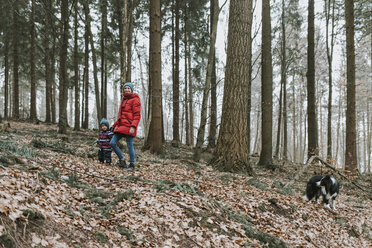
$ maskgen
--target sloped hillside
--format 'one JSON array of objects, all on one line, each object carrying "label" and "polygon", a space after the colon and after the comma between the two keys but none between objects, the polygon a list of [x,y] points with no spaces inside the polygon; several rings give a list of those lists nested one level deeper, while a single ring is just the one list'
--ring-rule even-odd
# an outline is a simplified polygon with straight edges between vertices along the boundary
[{"label": "sloped hillside", "polygon": [[271,171],[255,168],[256,177],[215,171],[205,163],[196,163],[191,160],[191,149],[186,147],[176,148],[165,146],[164,155],[157,156],[141,151],[142,140],[136,138],[137,171],[130,172],[111,166],[101,165],[96,158],[96,131],[69,131],[69,135],[58,135],[56,125],[10,122],[10,129],[0,135],[0,247],[372,247],[372,176],[361,176],[354,179],[365,191],[359,189],[336,175],[342,186],[337,208],[338,215],[334,215],[317,204],[308,204],[301,199],[308,178],[315,173],[328,173],[324,167],[311,167],[291,188],[283,189],[283,185],[292,179],[301,170],[301,165],[282,165],[279,170]]}]

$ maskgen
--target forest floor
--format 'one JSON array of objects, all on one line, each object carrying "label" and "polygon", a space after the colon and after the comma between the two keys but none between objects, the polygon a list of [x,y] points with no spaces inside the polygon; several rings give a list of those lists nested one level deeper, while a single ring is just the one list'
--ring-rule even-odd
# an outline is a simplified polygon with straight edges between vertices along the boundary
[{"label": "forest floor", "polygon": [[[157,156],[141,150],[143,140],[135,138],[136,158],[136,170],[132,172],[100,164],[96,157],[97,151],[96,142],[98,131],[69,131],[68,135],[57,134],[57,126],[22,122],[10,122],[10,129],[0,134],[0,247],[195,247],[372,247],[372,176],[358,176],[353,178],[365,191],[358,188],[348,181],[335,175],[341,185],[337,206],[338,215],[334,215],[318,204],[305,202],[302,198],[308,178],[317,173],[329,173],[326,168],[319,165],[311,166],[290,188],[283,188],[299,171],[303,165],[284,163],[275,171],[267,170],[254,166],[256,177],[216,171],[205,162],[196,163],[192,161],[192,150],[184,146],[176,148],[166,144],[163,155]],[[113,157],[116,163],[116,156],[113,152]],[[251,158],[253,163],[258,158]]]}]

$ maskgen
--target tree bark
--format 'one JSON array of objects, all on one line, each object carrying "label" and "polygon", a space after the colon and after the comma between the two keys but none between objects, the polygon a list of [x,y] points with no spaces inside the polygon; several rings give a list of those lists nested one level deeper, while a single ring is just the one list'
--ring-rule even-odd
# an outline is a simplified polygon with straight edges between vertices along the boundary
[{"label": "tree bark", "polygon": [[187,61],[188,55],[187,57],[188,47],[188,34],[187,23],[188,17],[187,4],[185,1],[184,10],[184,41],[185,57],[184,55],[185,70],[185,74],[184,101],[184,106],[185,112],[184,110],[185,116],[185,141],[187,146],[190,146],[190,130],[189,113],[188,92],[188,70],[189,70]]},{"label": "tree bark", "polygon": [[91,49],[92,55],[93,65],[94,85],[96,102],[97,118],[98,124],[102,118],[101,113],[101,106],[99,89],[98,74],[97,61],[96,56],[96,52],[94,46],[93,35],[91,29],[90,19],[91,19],[90,15],[89,6],[87,2],[84,3],[84,8],[86,19],[86,23],[89,35],[89,41]]},{"label": "tree bark", "polygon": [[126,50],[127,52],[128,28],[128,16],[127,18],[128,10],[128,1],[124,1],[124,3],[121,15],[122,19],[121,18],[122,32],[120,33],[121,37],[121,44],[122,46],[120,52],[121,66],[121,79],[120,92],[123,92],[123,89],[124,85],[127,81],[127,77],[126,73],[127,69],[127,61],[126,56],[127,58]]},{"label": "tree bark", "polygon": [[31,45],[30,52],[30,80],[31,84],[30,101],[30,119],[34,121],[37,119],[36,102],[36,89],[35,68],[35,0],[31,0],[31,7],[30,28]]},{"label": "tree bark", "polygon": [[9,37],[8,33],[10,30],[9,28],[5,34],[4,54],[4,118],[7,119],[8,119],[9,115],[8,111],[9,105],[9,50]]},{"label": "tree bark", "polygon": [[316,113],[315,99],[316,95],[315,82],[315,63],[314,40],[314,0],[309,0],[308,15],[308,35],[307,62],[308,66],[307,77],[307,89],[308,99],[307,103],[308,121],[308,155],[309,159],[312,155],[318,155],[318,133]]},{"label": "tree bark", "polygon": [[356,101],[355,94],[355,57],[354,34],[354,0],[345,0],[345,12],[346,34],[346,46],[347,68],[347,99],[346,122],[346,140],[345,163],[345,169],[350,171],[354,173],[357,169],[356,132],[356,110],[355,105]]},{"label": "tree bark", "polygon": [[[326,20],[326,46],[327,50],[328,72],[328,82],[329,86],[328,105],[327,128],[327,160],[329,163],[332,159],[332,87],[333,82],[332,75],[333,54],[334,40],[334,31],[335,23],[334,25],[335,18],[334,14],[335,8],[335,2],[336,1],[332,0],[332,14],[330,13],[331,9],[331,0],[325,0]],[[332,18],[331,31],[331,43],[329,48],[329,19]]]},{"label": "tree bark", "polygon": [[12,109],[12,115],[14,119],[19,119],[20,115],[19,110],[19,76],[18,45],[19,36],[18,31],[18,4],[19,6],[18,0],[15,0],[13,6],[13,83],[12,90],[13,90],[12,94],[13,98]]},{"label": "tree bark", "polygon": [[[210,163],[217,169],[231,172],[236,171],[243,171],[252,175],[253,171],[249,163],[249,156],[247,149],[249,140],[247,138],[247,98],[249,67],[249,50],[248,43],[251,36],[250,31],[249,14],[251,5],[249,0],[238,0],[230,2],[227,52],[225,81],[220,132],[218,139],[216,148]],[[213,50],[211,48],[208,66],[212,69]],[[210,81],[211,73],[208,80]]]},{"label": "tree bark", "polygon": [[262,148],[260,156],[259,165],[268,168],[273,168],[272,157],[272,65],[271,42],[271,29],[270,6],[270,0],[263,0],[262,5],[262,81],[261,94],[262,122],[261,137],[262,135]]},{"label": "tree bark", "polygon": [[[201,113],[200,126],[198,130],[197,138],[197,142],[194,151],[194,160],[199,162],[201,153],[202,146],[204,142],[205,128],[207,120],[207,106],[209,94],[209,91],[211,83],[214,57],[215,51],[215,47],[217,32],[219,9],[218,1],[214,0],[214,19],[211,27],[210,44],[208,57],[208,61],[206,77],[206,81],[203,93],[203,97],[201,109]],[[239,1],[238,5],[244,5],[243,1]],[[232,34],[236,39],[239,37],[235,34]],[[233,22],[236,22],[237,20],[232,19]],[[235,23],[228,25],[237,25]],[[237,42],[235,41],[229,41],[232,42]]]},{"label": "tree bark", "polygon": [[162,94],[161,71],[161,17],[160,0],[150,0],[150,75],[151,87],[150,102],[151,100],[150,108],[151,116],[148,136],[147,141],[145,148],[147,148],[153,153],[161,153],[163,141],[162,138]]},{"label": "tree bark", "polygon": [[[107,29],[107,0],[102,0],[101,3],[101,56],[101,117],[107,118],[107,81],[105,80],[106,68],[106,58],[105,52]],[[97,120],[100,121],[101,119]]]},{"label": "tree bark", "polygon": [[68,125],[67,120],[67,111],[68,89],[67,64],[68,36],[69,25],[68,6],[68,0],[61,0],[61,35],[62,33],[61,42],[61,46],[59,56],[60,60],[59,77],[59,112],[58,133],[66,134]]},{"label": "tree bark", "polygon": [[177,146],[180,140],[179,129],[179,86],[180,88],[179,77],[180,55],[180,43],[179,45],[180,37],[180,26],[179,28],[180,20],[180,0],[175,0],[175,55],[174,73],[173,84],[173,136],[172,145]]},{"label": "tree bark", "polygon": [[51,7],[51,1],[48,1],[45,5],[45,24],[44,43],[45,55],[44,59],[45,67],[45,98],[46,107],[45,105],[46,113],[45,123],[50,123],[51,121],[51,96],[52,92],[51,91],[52,87],[51,83],[50,66],[50,51],[49,47],[50,37],[50,25],[51,19],[50,15]]},{"label": "tree bark", "polygon": [[281,157],[279,153],[280,149],[281,134],[282,114],[283,93],[283,81],[281,81],[280,85],[279,102],[278,120],[278,125],[276,143],[275,152],[275,156],[278,160]]},{"label": "tree bark", "polygon": [[[211,86],[211,95],[210,116],[210,122],[209,129],[208,144],[207,149],[211,149],[215,148],[216,144],[217,124],[217,88],[216,67],[216,59],[215,52],[214,50],[212,65]],[[215,1],[211,0],[210,13],[210,23],[211,28],[213,26],[215,11],[214,12],[215,5]],[[211,31],[213,30],[210,30],[210,35],[212,35]]]},{"label": "tree bark", "polygon": [[74,104],[75,111],[75,115],[74,130],[79,130],[80,128],[80,95],[79,74],[79,64],[78,43],[78,8],[77,1],[75,1],[74,4],[74,12],[75,10],[74,17],[74,73],[75,93],[75,106]]},{"label": "tree bark", "polygon": [[127,81],[131,82],[132,80],[132,76],[131,78],[132,72],[132,50],[133,36],[134,24],[133,11],[135,6],[133,0],[130,0],[128,3],[128,32],[127,51],[127,69],[126,73]]},{"label": "tree bark", "polygon": [[194,123],[193,98],[193,87],[191,73],[191,53],[190,44],[189,42],[188,49],[188,55],[187,53],[188,60],[187,58],[188,65],[189,71],[188,69],[189,77],[188,75],[189,83],[189,108],[190,126],[190,143],[192,147],[194,144]]}]

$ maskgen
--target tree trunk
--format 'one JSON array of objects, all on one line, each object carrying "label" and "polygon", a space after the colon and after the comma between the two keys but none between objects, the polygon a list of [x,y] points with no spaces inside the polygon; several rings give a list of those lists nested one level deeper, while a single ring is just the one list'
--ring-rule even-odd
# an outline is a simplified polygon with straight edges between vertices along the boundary
[{"label": "tree trunk", "polygon": [[[216,144],[217,124],[217,89],[216,68],[216,59],[215,52],[214,50],[212,65],[211,86],[211,96],[210,117],[209,133],[208,140],[208,149],[212,149],[215,148]],[[210,25],[212,28],[213,24],[215,12],[214,9],[215,8],[215,4],[214,0],[211,0],[210,13]],[[211,31],[209,35],[212,35]]]},{"label": "tree trunk", "polygon": [[192,147],[194,144],[194,125],[193,104],[193,87],[191,73],[191,53],[190,44],[189,42],[188,49],[188,55],[187,53],[188,61],[187,60],[188,64],[189,71],[188,69],[189,77],[188,75],[189,83],[189,108],[190,126],[190,143]]},{"label": "tree trunk", "polygon": [[68,40],[69,19],[68,12],[68,0],[61,0],[61,35],[62,33],[61,42],[61,46],[59,56],[60,60],[59,77],[59,112],[58,133],[66,134],[68,125],[67,120],[67,111],[68,89],[67,64]]},{"label": "tree trunk", "polygon": [[101,113],[100,95],[99,91],[98,72],[97,64],[96,53],[94,46],[93,35],[91,29],[90,19],[89,6],[87,2],[84,3],[84,8],[86,19],[86,23],[89,35],[89,38],[92,55],[93,64],[94,84],[95,93],[96,101],[97,118],[98,124],[102,118]]},{"label": "tree trunk", "polygon": [[[251,36],[250,31],[249,14],[251,10],[250,0],[239,0],[230,2],[229,20],[228,29],[228,37],[226,67],[223,102],[220,133],[217,144],[211,163],[215,168],[226,171],[243,171],[249,174],[253,174],[253,170],[249,164],[249,156],[247,149],[249,140],[247,138],[247,97],[249,69],[249,48],[248,43]],[[210,81],[213,57],[213,53],[210,52],[208,67],[210,67],[209,81]]]},{"label": "tree trunk", "polygon": [[260,156],[259,165],[269,168],[273,168],[272,157],[272,65],[271,42],[271,28],[270,5],[270,0],[264,0],[262,3],[262,81],[261,94],[262,122],[262,130],[261,128],[262,136],[262,148]]},{"label": "tree trunk", "polygon": [[[105,80],[105,76],[106,72],[105,70],[106,66],[105,53],[106,38],[107,32],[107,2],[106,0],[102,0],[101,2],[100,0],[101,6],[101,58],[101,117],[107,118],[107,83]],[[102,120],[101,119],[100,117],[98,121]]]},{"label": "tree trunk", "polygon": [[295,84],[295,71],[293,71],[292,84],[292,134],[293,150],[292,148],[293,154],[293,161],[295,164],[297,159],[296,148],[296,127],[297,129],[296,122],[296,103]]},{"label": "tree trunk", "polygon": [[253,1],[249,1],[250,6],[250,10],[248,14],[249,22],[250,35],[248,45],[249,49],[248,60],[249,66],[248,81],[247,102],[247,128],[248,126],[247,133],[248,145],[247,150],[248,154],[250,154],[251,148],[251,118],[252,98],[251,94],[252,88],[252,73],[253,69],[252,54],[252,41],[253,39],[252,34],[253,12]]},{"label": "tree trunk", "polygon": [[180,140],[179,132],[180,134],[179,125],[179,89],[180,85],[179,80],[179,75],[180,53],[180,43],[179,45],[180,37],[180,26],[179,28],[180,20],[180,0],[175,0],[175,55],[174,73],[173,84],[173,136],[172,145],[177,146]]},{"label": "tree trunk", "polygon": [[57,96],[56,89],[57,88],[56,83],[55,77],[56,75],[55,62],[56,44],[56,36],[54,33],[53,41],[51,57],[51,79],[51,87],[52,85],[51,94],[51,109],[52,119],[52,123],[56,123],[56,118],[57,114],[56,107],[56,94]]},{"label": "tree trunk", "polygon": [[346,122],[346,140],[345,163],[345,169],[350,171],[354,173],[357,169],[356,134],[356,110],[355,106],[356,102],[355,93],[355,57],[354,34],[354,0],[345,0],[345,12],[346,34],[346,46],[347,68],[347,99]]},{"label": "tree trunk", "polygon": [[187,19],[188,15],[187,8],[187,4],[185,1],[184,10],[184,40],[185,40],[184,44],[185,54],[184,61],[185,65],[185,77],[184,102],[184,106],[185,112],[184,110],[185,116],[185,141],[187,146],[190,146],[190,127],[189,116],[188,95],[188,69],[189,71],[187,60],[188,56],[187,55],[188,49],[187,51],[188,45],[188,38]]},{"label": "tree trunk", "polygon": [[8,111],[9,105],[9,38],[8,31],[10,31],[10,29],[8,29],[4,35],[5,35],[4,54],[4,98],[4,118],[7,119],[8,119],[9,115]]},{"label": "tree trunk", "polygon": [[308,52],[307,59],[308,68],[307,75],[307,90],[308,98],[307,102],[308,122],[308,159],[313,155],[318,155],[318,133],[316,113],[316,106],[315,99],[316,95],[315,82],[315,64],[314,41],[314,0],[309,0],[308,15],[308,43],[307,54]]},{"label": "tree trunk", "polygon": [[51,20],[50,14],[51,8],[51,1],[49,1],[45,6],[45,27],[44,40],[45,58],[44,56],[45,62],[44,60],[45,66],[45,91],[46,115],[45,122],[50,124],[51,120],[51,96],[52,92],[51,91],[52,87],[51,83],[50,66],[50,52],[49,48],[50,36],[49,31],[50,33],[50,27],[49,27]]},{"label": "tree trunk", "polygon": [[128,1],[124,1],[124,3],[121,15],[122,19],[121,18],[122,32],[120,33],[121,37],[121,45],[122,45],[120,53],[121,65],[121,79],[120,92],[123,92],[123,87],[124,85],[127,81],[127,77],[126,73],[127,69],[127,63],[126,59],[127,53],[126,55],[127,48],[128,32],[128,16],[127,18],[128,10]]},{"label": "tree trunk", "polygon": [[277,136],[275,152],[275,156],[278,160],[281,157],[279,153],[280,149],[281,133],[282,115],[282,111],[283,93],[283,81],[281,81],[280,86],[279,104],[278,119],[278,123]]},{"label": "tree trunk", "polygon": [[128,31],[127,50],[127,69],[126,73],[127,81],[130,82],[132,81],[131,75],[132,73],[132,45],[134,25],[133,11],[135,6],[134,7],[134,2],[135,1],[132,0],[128,1]]},{"label": "tree trunk", "polygon": [[149,130],[146,147],[153,153],[160,153],[162,148],[162,103],[162,94],[161,71],[161,15],[160,0],[150,0],[150,67],[151,87],[150,102],[151,110],[150,108],[151,116]]},{"label": "tree trunk", "polygon": [[[333,79],[332,78],[332,70],[334,39],[334,29],[335,25],[334,22],[335,17],[334,13],[335,9],[335,0],[332,0],[332,14],[330,13],[331,9],[331,0],[325,0],[326,22],[326,46],[327,50],[328,72],[328,82],[329,86],[328,105],[327,128],[327,160],[329,164],[332,159],[332,83]],[[331,31],[331,43],[329,48],[329,19],[332,18]]]},{"label": "tree trunk", "polygon": [[283,145],[283,160],[287,160],[287,143],[288,138],[287,125],[288,120],[287,119],[287,66],[286,45],[286,27],[285,22],[286,24],[285,8],[285,4],[284,0],[282,0],[282,45],[281,50],[282,54],[281,69],[281,80],[283,83],[283,134],[284,138]]},{"label": "tree trunk", "polygon": [[75,1],[74,4],[74,12],[75,10],[74,17],[74,72],[75,92],[75,107],[74,105],[75,111],[75,117],[74,130],[79,130],[80,128],[80,95],[79,74],[79,64],[78,43],[78,8],[77,1]]},{"label": "tree trunk", "polygon": [[[211,26],[210,48],[209,49],[207,71],[206,76],[206,81],[203,93],[203,97],[201,109],[201,113],[200,126],[198,130],[197,138],[197,142],[194,151],[194,160],[199,162],[201,153],[202,146],[204,142],[205,128],[207,120],[207,106],[212,76],[214,56],[215,54],[215,47],[217,32],[219,9],[218,0],[214,0],[214,19]],[[235,25],[239,18],[236,19],[232,18],[232,23],[228,25]],[[230,35],[234,36],[234,39],[238,39],[238,35],[233,33]],[[245,0],[240,2],[236,5],[244,5]],[[229,42],[234,42],[232,43],[238,42],[233,40]],[[242,29],[244,28],[244,24],[243,27],[239,27]],[[235,57],[235,54],[231,55]],[[230,13],[232,11],[230,8]],[[232,61],[229,62],[232,63]],[[238,10],[233,10],[236,11]]]},{"label": "tree trunk", "polygon": [[90,24],[89,19],[90,21],[89,12],[89,6],[86,4],[84,4],[85,22],[85,27],[84,42],[85,46],[84,65],[84,94],[85,100],[84,121],[82,127],[85,129],[87,129],[89,125],[89,113],[88,109],[89,103],[89,40],[90,28]]},{"label": "tree trunk", "polygon": [[36,94],[35,63],[35,17],[34,19],[35,13],[35,0],[31,0],[31,7],[30,28],[31,45],[30,52],[30,72],[31,76],[30,79],[31,83],[30,102],[30,119],[32,120],[36,120],[37,118],[36,103]]},{"label": "tree trunk", "polygon": [[19,110],[19,74],[18,76],[19,71],[18,50],[18,42],[19,38],[18,31],[18,0],[15,0],[13,6],[13,87],[12,85],[13,94],[12,115],[14,119],[19,119],[20,115]]}]

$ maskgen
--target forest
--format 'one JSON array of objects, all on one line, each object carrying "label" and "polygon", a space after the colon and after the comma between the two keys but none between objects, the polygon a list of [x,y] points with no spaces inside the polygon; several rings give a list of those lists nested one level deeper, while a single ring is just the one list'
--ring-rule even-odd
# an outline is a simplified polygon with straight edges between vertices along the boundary
[{"label": "forest", "polygon": [[[372,243],[371,200],[372,108],[372,4],[370,0],[150,0],[0,0],[0,7],[0,236],[0,247],[281,247],[369,247]],[[141,101],[141,117],[134,140],[137,170],[126,175],[118,168],[99,164],[95,144],[103,117],[112,125],[116,122],[126,82],[131,82]],[[339,210],[330,212],[315,204],[306,204],[301,198],[308,179],[315,174],[334,174],[341,183]],[[327,225],[327,234],[316,228],[321,222]],[[124,142],[118,146],[127,153]]]}]

